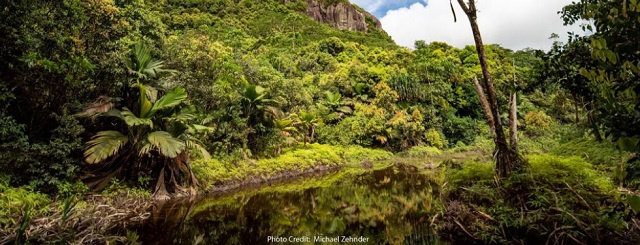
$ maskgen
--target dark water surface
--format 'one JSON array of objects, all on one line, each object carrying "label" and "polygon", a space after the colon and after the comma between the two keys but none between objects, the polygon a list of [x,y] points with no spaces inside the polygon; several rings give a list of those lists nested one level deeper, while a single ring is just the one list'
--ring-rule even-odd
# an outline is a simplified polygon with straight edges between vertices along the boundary
[{"label": "dark water surface", "polygon": [[267,244],[271,241],[291,241],[290,244],[306,243],[310,244],[334,241],[345,242],[350,241],[350,244],[437,244],[437,237],[433,232],[430,224],[441,208],[438,200],[439,192],[431,174],[422,173],[412,166],[392,166],[379,170],[343,170],[320,177],[306,177],[296,180],[292,183],[268,185],[257,189],[239,191],[232,194],[221,194],[202,197],[196,200],[180,200],[164,204],[156,209],[150,219],[136,229],[142,244]]}]

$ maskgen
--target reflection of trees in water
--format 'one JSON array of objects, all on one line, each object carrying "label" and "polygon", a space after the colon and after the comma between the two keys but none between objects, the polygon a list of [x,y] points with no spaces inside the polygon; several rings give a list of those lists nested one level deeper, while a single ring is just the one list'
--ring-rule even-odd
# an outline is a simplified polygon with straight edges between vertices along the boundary
[{"label": "reflection of trees in water", "polygon": [[[419,174],[416,168],[399,166],[344,179],[329,186],[296,191],[260,193],[252,195],[238,196],[230,202],[212,205],[207,203],[219,201],[219,198],[210,198],[195,202],[168,204],[158,210],[156,217],[147,224],[140,233],[143,237],[143,241],[168,242],[186,244],[192,244],[196,241],[202,241],[206,243],[251,244],[261,244],[266,243],[267,236],[319,236],[333,236],[344,235],[369,237],[370,243],[401,243],[420,244],[429,243],[436,238],[432,228],[433,217],[440,212],[441,206],[439,202],[437,186],[425,175]],[[153,234],[148,238],[143,236],[147,234]]]}]

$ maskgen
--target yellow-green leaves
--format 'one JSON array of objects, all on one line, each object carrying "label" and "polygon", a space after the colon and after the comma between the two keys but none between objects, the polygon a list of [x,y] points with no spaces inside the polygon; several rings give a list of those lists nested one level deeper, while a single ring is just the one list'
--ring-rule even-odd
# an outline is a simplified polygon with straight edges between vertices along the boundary
[{"label": "yellow-green leaves", "polygon": [[140,118],[138,117],[129,110],[125,108],[121,111],[121,115],[123,119],[128,126],[133,126],[146,125],[152,128],[153,128],[153,123],[151,119],[147,118]]},{"label": "yellow-green leaves", "polygon": [[138,82],[140,101],[140,116],[143,117],[147,117],[147,115],[150,111],[152,107],[152,103],[149,100],[147,96],[147,91],[146,87],[142,84]]},{"label": "yellow-green leaves", "polygon": [[150,133],[147,137],[147,139],[151,145],[153,149],[158,150],[161,155],[171,158],[174,158],[183,151],[185,147],[185,143],[175,138],[165,131],[157,131]]},{"label": "yellow-green leaves", "polygon": [[117,153],[123,145],[124,146],[128,141],[128,137],[124,135],[117,131],[101,131],[94,136],[92,140],[87,143],[89,147],[84,153],[86,162],[92,164],[98,163]]}]

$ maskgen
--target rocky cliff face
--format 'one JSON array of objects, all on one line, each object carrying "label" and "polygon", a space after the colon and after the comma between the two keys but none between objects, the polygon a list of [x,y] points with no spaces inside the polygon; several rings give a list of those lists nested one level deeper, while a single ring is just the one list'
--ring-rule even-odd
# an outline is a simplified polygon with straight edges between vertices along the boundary
[{"label": "rocky cliff face", "polygon": [[335,28],[342,30],[359,31],[364,32],[369,31],[369,26],[366,19],[368,19],[373,22],[373,27],[379,30],[382,30],[381,22],[374,16],[348,3],[341,2],[327,5],[321,0],[306,0],[307,4],[306,14],[318,22],[330,24]]}]

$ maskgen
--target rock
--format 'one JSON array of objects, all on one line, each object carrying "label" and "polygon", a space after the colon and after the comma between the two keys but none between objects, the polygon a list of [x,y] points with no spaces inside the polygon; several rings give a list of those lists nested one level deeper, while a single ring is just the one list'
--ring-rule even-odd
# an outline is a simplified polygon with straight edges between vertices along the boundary
[{"label": "rock", "polygon": [[374,16],[349,3],[341,2],[327,5],[321,0],[306,0],[307,4],[306,14],[316,21],[332,25],[333,27],[341,30],[345,30],[365,32],[369,31],[367,20],[368,19],[372,20],[376,29],[382,30],[381,22]]}]

